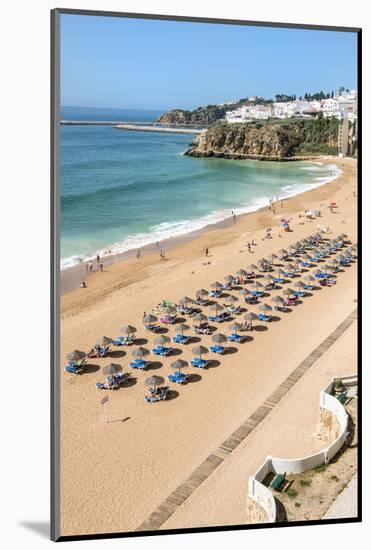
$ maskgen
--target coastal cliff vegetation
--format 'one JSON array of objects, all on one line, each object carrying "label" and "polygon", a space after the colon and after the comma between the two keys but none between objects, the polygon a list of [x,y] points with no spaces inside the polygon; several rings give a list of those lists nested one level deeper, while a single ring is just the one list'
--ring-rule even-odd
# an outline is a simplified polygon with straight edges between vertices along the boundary
[{"label": "coastal cliff vegetation", "polygon": [[237,159],[248,158],[255,158],[263,160],[288,160],[303,156],[330,155],[337,154],[337,146],[339,122],[336,118],[327,119],[296,119],[274,120],[231,124],[224,121],[220,121],[195,138],[190,148],[185,154],[189,156],[233,158]]}]

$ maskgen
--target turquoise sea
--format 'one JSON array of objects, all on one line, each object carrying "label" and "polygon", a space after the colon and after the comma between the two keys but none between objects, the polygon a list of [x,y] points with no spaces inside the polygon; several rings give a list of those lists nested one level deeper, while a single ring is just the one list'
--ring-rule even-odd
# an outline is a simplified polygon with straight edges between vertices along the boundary
[{"label": "turquoise sea", "polygon": [[[286,197],[317,186],[337,176],[337,166],[298,162],[280,163],[243,160],[203,159],[182,156],[194,136],[122,131],[109,126],[61,126],[61,264],[62,270],[94,255],[98,252],[102,255],[134,249],[169,237],[182,235],[229,217],[232,210],[237,214],[252,211],[266,205],[271,197]],[[136,111],[112,109],[91,109],[65,106],[61,111],[61,119],[78,120],[99,120],[145,122],[153,121],[162,113],[155,111]]]}]

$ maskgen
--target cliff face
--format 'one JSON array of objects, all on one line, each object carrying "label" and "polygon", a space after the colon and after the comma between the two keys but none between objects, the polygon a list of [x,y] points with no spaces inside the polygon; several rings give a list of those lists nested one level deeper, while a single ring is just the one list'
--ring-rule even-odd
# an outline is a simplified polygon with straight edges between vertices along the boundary
[{"label": "cliff face", "polygon": [[199,156],[231,158],[255,158],[263,160],[288,160],[300,156],[313,156],[321,154],[336,154],[338,122],[330,120],[298,120],[296,121],[272,121],[243,124],[230,124],[223,122],[216,124],[197,137],[189,150],[185,154],[191,156]]}]

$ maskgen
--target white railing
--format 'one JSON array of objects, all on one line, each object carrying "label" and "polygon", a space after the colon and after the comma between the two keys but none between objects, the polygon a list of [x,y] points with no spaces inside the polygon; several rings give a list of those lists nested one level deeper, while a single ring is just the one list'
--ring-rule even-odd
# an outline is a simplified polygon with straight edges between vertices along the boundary
[{"label": "white railing", "polygon": [[269,523],[275,522],[277,518],[277,510],[275,498],[269,488],[262,483],[269,473],[278,474],[299,474],[317,467],[326,464],[336,455],[346,442],[348,435],[348,424],[349,418],[345,409],[338,399],[331,394],[335,381],[340,380],[346,385],[351,386],[357,384],[357,375],[332,378],[331,382],[320,392],[320,408],[329,411],[337,419],[339,426],[339,435],[328,447],[314,454],[292,459],[278,458],[267,456],[265,461],[255,473],[254,475],[249,477],[248,484],[248,497],[257,503],[265,512]]}]

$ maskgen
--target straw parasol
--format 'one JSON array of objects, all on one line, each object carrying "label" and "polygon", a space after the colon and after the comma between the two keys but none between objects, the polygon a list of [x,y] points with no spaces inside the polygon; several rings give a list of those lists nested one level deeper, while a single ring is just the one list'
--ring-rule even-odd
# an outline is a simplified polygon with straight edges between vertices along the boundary
[{"label": "straw parasol", "polygon": [[103,337],[99,339],[96,343],[96,345],[103,346],[107,346],[111,344],[112,343],[112,339],[108,337],[104,336]]},{"label": "straw parasol", "polygon": [[162,308],[162,311],[167,315],[172,315],[176,313],[176,308],[172,306],[166,306]]},{"label": "straw parasol", "polygon": [[144,357],[150,354],[150,352],[147,348],[141,347],[138,348],[133,350],[132,352],[132,356],[135,357],[142,359]]},{"label": "straw parasol", "polygon": [[274,278],[275,277],[271,274],[266,274],[264,277],[264,279],[268,281],[269,282],[271,282]]},{"label": "straw parasol", "polygon": [[170,342],[170,338],[168,336],[164,335],[158,335],[154,340],[155,345],[157,345],[161,346],[165,344],[166,343]]},{"label": "straw parasol", "polygon": [[287,287],[284,291],[283,289],[283,294],[289,296],[294,294],[294,291],[292,289],[288,288]]},{"label": "straw parasol", "polygon": [[122,369],[121,365],[120,364],[116,364],[112,363],[103,368],[103,373],[108,375],[112,375],[117,373],[121,371]]},{"label": "straw parasol", "polygon": [[315,282],[315,278],[313,276],[309,275],[305,277],[304,278],[305,282],[309,283],[310,284],[314,282]]},{"label": "straw parasol", "polygon": [[224,280],[230,283],[233,281],[234,281],[235,277],[233,277],[233,276],[229,274],[230,275],[226,275],[224,278]]},{"label": "straw parasol", "polygon": [[179,334],[183,334],[183,332],[188,330],[191,328],[187,325],[182,323],[183,324],[178,325],[177,327],[177,331],[181,333]]},{"label": "straw parasol", "polygon": [[207,320],[207,318],[204,314],[200,313],[195,314],[192,318],[193,319],[196,321],[203,321]]},{"label": "straw parasol", "polygon": [[214,305],[209,306],[209,309],[215,311],[215,313],[224,309],[223,306],[217,303],[212,304]]},{"label": "straw parasol", "polygon": [[272,296],[271,300],[274,304],[278,305],[283,303],[284,301],[284,299],[280,296],[278,295],[273,297]]},{"label": "straw parasol", "polygon": [[242,326],[240,323],[235,322],[228,326],[228,328],[233,332],[239,332],[237,331],[241,330]]},{"label": "straw parasol", "polygon": [[199,355],[201,359],[201,355],[209,352],[208,348],[204,347],[206,346],[199,345],[192,348],[192,353],[196,354],[194,355]]},{"label": "straw parasol", "polygon": [[258,319],[257,315],[256,314],[252,312],[249,312],[244,315],[244,319],[248,321],[253,321]]},{"label": "straw parasol", "polygon": [[284,273],[282,269],[278,269],[278,271],[277,269],[275,273],[278,277],[279,278],[283,278],[281,277],[285,274]]},{"label": "straw parasol", "polygon": [[233,295],[229,295],[225,300],[227,302],[232,304],[233,303],[238,301],[238,298],[237,297]]},{"label": "straw parasol", "polygon": [[245,296],[250,294],[250,291],[248,289],[244,288],[242,288],[239,292],[240,294]]},{"label": "straw parasol", "polygon": [[265,303],[264,303],[259,306],[259,310],[264,312],[267,311],[271,311],[272,309],[272,307]]},{"label": "straw parasol", "polygon": [[78,361],[86,357],[87,353],[82,351],[76,350],[73,351],[68,353],[66,357],[67,357],[68,360],[73,361]]},{"label": "straw parasol", "polygon": [[183,297],[179,300],[180,305],[181,304],[187,304],[193,301],[192,300],[192,299],[187,296],[185,296]]},{"label": "straw parasol", "polygon": [[184,360],[180,359],[178,359],[171,363],[171,368],[175,370],[180,371],[180,370],[188,365],[188,362]]},{"label": "straw parasol", "polygon": [[120,333],[121,332],[124,334],[130,335],[136,332],[138,330],[133,326],[129,325],[125,325],[120,329]]},{"label": "straw parasol", "polygon": [[143,322],[148,324],[155,323],[157,321],[157,317],[155,315],[151,314],[148,314],[143,317]]},{"label": "straw parasol", "polygon": [[261,259],[259,259],[257,263],[259,264],[257,265],[265,265],[269,263],[267,259],[263,258]]},{"label": "straw parasol", "polygon": [[268,260],[273,264],[276,259],[278,259],[278,256],[272,253],[272,254],[268,256]]},{"label": "straw parasol", "polygon": [[283,249],[282,249],[278,251],[278,257],[281,258],[284,256],[288,255],[288,254],[287,250]]},{"label": "straw parasol", "polygon": [[217,290],[222,289],[222,284],[217,281],[216,281],[212,283],[211,283],[210,287]]},{"label": "straw parasol", "polygon": [[155,389],[160,385],[164,383],[164,379],[162,377],[155,375],[153,375],[145,380],[145,384],[150,387],[152,387]]},{"label": "straw parasol", "polygon": [[217,343],[220,344],[226,341],[227,339],[227,337],[223,334],[219,333],[212,335],[212,341]]},{"label": "straw parasol", "polygon": [[200,289],[196,291],[196,295],[197,297],[208,296],[208,291],[204,289]]},{"label": "straw parasol", "polygon": [[243,269],[239,269],[236,273],[237,275],[242,276],[242,277],[247,275],[247,272]]},{"label": "straw parasol", "polygon": [[254,282],[254,285],[253,285],[255,289],[258,289],[256,290],[263,288],[263,285],[259,282],[258,281]]},{"label": "straw parasol", "polygon": [[294,283],[294,286],[297,288],[304,288],[304,285],[302,281],[298,281]]},{"label": "straw parasol", "polygon": [[249,264],[251,265],[247,266],[247,269],[250,271],[248,272],[253,272],[257,270],[259,268],[254,264]]}]

